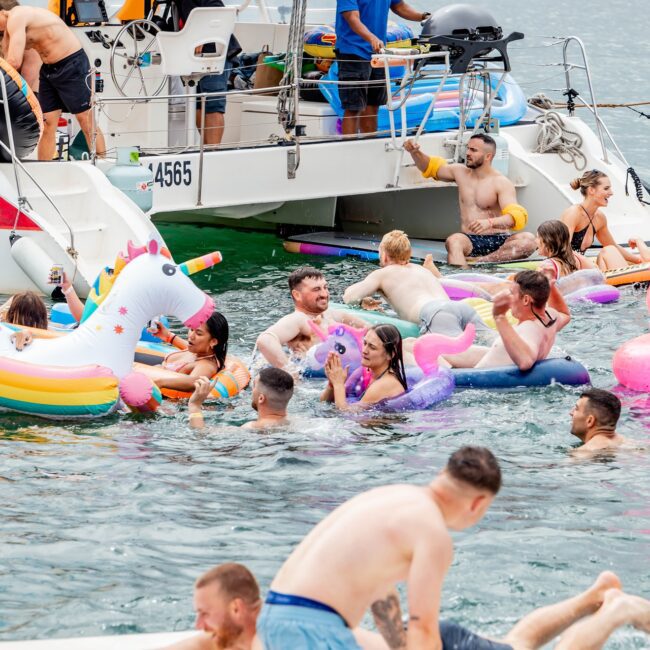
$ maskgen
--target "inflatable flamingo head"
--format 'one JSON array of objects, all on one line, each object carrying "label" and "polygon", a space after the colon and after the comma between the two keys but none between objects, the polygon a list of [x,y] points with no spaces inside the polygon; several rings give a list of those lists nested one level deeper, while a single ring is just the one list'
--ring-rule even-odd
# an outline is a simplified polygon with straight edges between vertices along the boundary
[{"label": "inflatable flamingo head", "polygon": [[426,375],[431,375],[438,372],[438,359],[441,354],[458,354],[468,349],[474,341],[476,330],[474,325],[470,323],[463,332],[458,337],[454,338],[434,333],[426,334],[418,338],[415,343],[413,349],[413,354],[418,365]]},{"label": "inflatable flamingo head", "polygon": [[314,357],[319,363],[324,364],[330,351],[335,352],[340,355],[342,365],[351,369],[355,369],[361,365],[361,353],[363,345],[363,337],[367,330],[363,328],[356,328],[340,323],[335,323],[329,326],[327,334],[317,325],[313,321],[309,321],[311,328],[322,341],[316,348],[314,353]]},{"label": "inflatable flamingo head", "polygon": [[126,310],[138,315],[138,320],[144,319],[142,325],[157,314],[162,313],[172,315],[182,321],[187,327],[196,328],[205,322],[214,310],[214,302],[208,295],[201,291],[174,261],[161,240],[153,235],[144,247],[135,247],[130,241],[127,248],[127,254],[123,256],[124,264],[107,296],[98,309],[105,313],[115,308]]}]

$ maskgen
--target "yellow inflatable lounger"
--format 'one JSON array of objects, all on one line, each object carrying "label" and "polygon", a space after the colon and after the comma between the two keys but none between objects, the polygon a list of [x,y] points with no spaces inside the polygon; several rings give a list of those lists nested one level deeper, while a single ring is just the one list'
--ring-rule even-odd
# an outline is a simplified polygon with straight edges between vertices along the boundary
[{"label": "yellow inflatable lounger", "polygon": [[644,263],[631,265],[624,267],[607,271],[604,274],[608,285],[617,286],[650,281],[650,263],[646,262]]}]

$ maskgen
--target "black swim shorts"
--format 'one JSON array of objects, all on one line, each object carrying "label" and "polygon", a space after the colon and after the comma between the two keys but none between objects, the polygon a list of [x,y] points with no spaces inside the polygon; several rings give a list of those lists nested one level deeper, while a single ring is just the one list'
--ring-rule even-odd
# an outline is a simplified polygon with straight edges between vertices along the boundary
[{"label": "black swim shorts", "polygon": [[440,634],[443,646],[443,650],[513,650],[512,646],[486,639],[475,634],[455,623],[442,620],[439,624]]},{"label": "black swim shorts", "polygon": [[40,71],[39,86],[39,100],[43,113],[61,110],[77,115],[91,108],[91,87],[90,62],[84,50],[81,49],[53,64],[43,64]]},{"label": "black swim shorts", "polygon": [[511,235],[507,234],[480,235],[464,233],[469,239],[472,245],[472,249],[470,255],[474,257],[487,255],[499,249]]},{"label": "black swim shorts", "polygon": [[343,110],[362,111],[368,106],[381,106],[387,102],[387,93],[384,68],[372,68],[369,60],[364,59],[357,55],[336,52],[339,81],[372,82],[372,85],[341,85],[338,90]]}]

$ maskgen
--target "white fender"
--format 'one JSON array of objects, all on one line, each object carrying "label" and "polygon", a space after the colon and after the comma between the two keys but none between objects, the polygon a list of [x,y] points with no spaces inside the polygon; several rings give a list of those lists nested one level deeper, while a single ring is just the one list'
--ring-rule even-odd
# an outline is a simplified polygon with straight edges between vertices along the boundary
[{"label": "white fender", "polygon": [[55,262],[50,257],[31,237],[15,235],[11,242],[11,256],[19,267],[32,282],[38,290],[50,298],[57,287],[48,283],[49,273],[52,267]]}]

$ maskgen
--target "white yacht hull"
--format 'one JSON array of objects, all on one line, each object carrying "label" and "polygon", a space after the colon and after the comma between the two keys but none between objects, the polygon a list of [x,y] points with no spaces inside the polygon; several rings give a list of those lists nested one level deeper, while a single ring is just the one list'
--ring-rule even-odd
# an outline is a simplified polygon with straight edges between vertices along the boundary
[{"label": "white yacht hull", "polygon": [[[332,227],[336,224],[349,232],[380,233],[400,227],[416,238],[443,239],[459,228],[458,194],[455,185],[424,179],[406,156],[392,147],[390,139],[378,138],[369,140],[311,143],[300,146],[300,163],[293,179],[287,173],[288,157],[293,155],[294,148],[277,145],[252,149],[227,149],[204,153],[202,179],[199,184],[199,153],[143,157],[142,162],[154,170],[154,197],[153,216],[168,221],[190,221],[209,222],[210,216],[238,220],[254,217],[261,221],[298,224],[305,226]],[[509,176],[517,188],[518,200],[529,212],[528,230],[534,233],[539,223],[559,216],[564,209],[579,200],[580,195],[569,188],[569,181],[581,173],[573,164],[563,161],[558,154],[533,154],[538,126],[532,122],[503,128],[500,134],[508,141],[510,160]],[[614,194],[606,211],[610,228],[617,241],[625,242],[633,235],[650,240],[650,208],[625,193],[625,165],[612,155],[606,164],[600,157],[600,145],[592,131],[578,118],[567,118],[568,127],[582,135],[588,167],[603,170],[610,177]],[[453,134],[441,132],[423,135],[420,140],[423,151],[437,155],[448,155],[444,142]],[[174,166],[186,170],[185,176],[176,174],[179,184],[174,183]],[[313,209],[295,210],[309,201]],[[400,173],[397,185],[393,186],[397,169]]]}]

